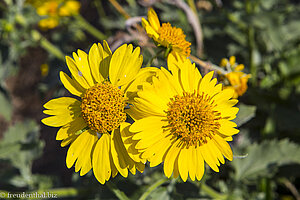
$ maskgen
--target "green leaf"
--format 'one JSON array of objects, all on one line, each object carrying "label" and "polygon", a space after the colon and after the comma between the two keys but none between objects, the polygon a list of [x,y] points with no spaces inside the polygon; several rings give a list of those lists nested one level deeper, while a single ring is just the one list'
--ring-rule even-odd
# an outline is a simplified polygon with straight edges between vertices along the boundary
[{"label": "green leaf", "polygon": [[254,117],[255,117],[256,110],[256,106],[248,105],[246,105],[242,103],[241,103],[238,105],[239,111],[236,118],[233,120],[237,125],[239,127],[250,120]]},{"label": "green leaf", "polygon": [[300,164],[300,145],[292,142],[286,139],[278,141],[278,140],[265,141],[259,144],[255,143],[255,144],[249,146],[244,153],[246,153],[249,155],[243,159],[234,159],[232,163],[236,173],[234,174],[236,181],[243,180],[253,180],[258,176],[271,177],[275,173],[277,168],[283,165],[294,163]]},{"label": "green leaf", "polygon": [[1,115],[6,119],[4,120],[10,121],[10,120],[12,116],[12,106],[8,99],[6,98],[2,92],[0,92],[0,115]]}]

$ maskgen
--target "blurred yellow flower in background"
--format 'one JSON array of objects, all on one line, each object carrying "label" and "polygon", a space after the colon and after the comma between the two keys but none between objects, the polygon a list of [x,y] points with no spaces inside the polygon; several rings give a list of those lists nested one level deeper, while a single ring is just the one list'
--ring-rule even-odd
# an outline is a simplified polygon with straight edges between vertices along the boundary
[{"label": "blurred yellow flower in background", "polygon": [[205,170],[204,163],[207,163],[214,171],[218,172],[220,163],[224,164],[225,160],[224,157],[231,161],[233,157],[232,151],[227,141],[231,141],[233,135],[238,133],[237,125],[232,121],[236,116],[239,109],[233,106],[239,101],[235,99],[231,99],[234,92],[231,88],[223,90],[221,84],[217,84],[216,78],[212,79],[213,72],[206,74],[203,78],[195,65],[191,63],[189,59],[182,60],[178,60],[171,54],[168,59],[168,68],[171,72],[162,67],[157,77],[153,77],[153,84],[145,83],[142,90],[138,92],[138,97],[134,99],[129,114],[135,121],[128,130],[132,133],[132,141],[136,140],[135,148],[139,150],[141,158],[150,161],[150,168],[163,163],[164,172],[167,177],[171,177],[172,173],[174,178],[180,176],[183,181],[187,180],[188,176],[193,180],[201,180]]},{"label": "blurred yellow flower in background", "polygon": [[191,51],[190,49],[191,43],[185,40],[186,36],[181,28],[172,27],[170,23],[163,23],[160,26],[160,22],[158,17],[155,11],[151,8],[150,8],[148,12],[148,22],[146,19],[142,18],[142,24],[146,31],[149,37],[153,39],[154,41],[158,43],[158,46],[163,46],[171,50],[171,53],[176,52],[183,56],[187,57],[189,56]]},{"label": "blurred yellow flower in background", "polygon": [[136,169],[142,172],[144,169],[144,164],[138,161],[134,161],[127,153],[121,137],[123,130],[127,128],[130,124],[125,122],[126,118],[125,108],[127,104],[127,91],[133,93],[131,85],[132,81],[140,74],[144,77],[146,69],[140,70],[143,61],[139,47],[133,49],[133,45],[122,45],[112,54],[108,44],[104,40],[103,45],[99,44],[94,44],[91,48],[88,54],[80,50],[73,54],[73,59],[66,56],[66,62],[71,73],[71,77],[60,71],[60,77],[61,81],[67,90],[77,97],[62,97],[51,100],[44,105],[45,109],[44,114],[52,115],[41,120],[46,125],[54,127],[61,127],[57,133],[56,140],[62,140],[61,146],[66,146],[70,144],[66,158],[67,167],[70,168],[75,164],[75,172],[80,171],[81,176],[86,174],[93,168],[94,175],[99,182],[103,184],[118,173],[125,177],[128,177],[128,169],[135,175]]},{"label": "blurred yellow flower in background", "polygon": [[39,23],[39,27],[44,30],[50,29],[54,28],[59,25],[59,21],[61,17],[65,17],[75,15],[79,13],[80,7],[81,5],[79,1],[71,0],[52,0],[40,1],[28,0],[27,3],[29,3],[33,5],[36,9],[38,14],[39,15],[46,18],[40,20]]},{"label": "blurred yellow flower in background", "polygon": [[235,92],[233,97],[237,99],[240,95],[241,96],[247,91],[248,87],[247,82],[248,84],[248,79],[251,78],[251,75],[243,72],[244,68],[244,65],[242,64],[237,64],[236,62],[236,58],[235,56],[231,56],[229,59],[223,58],[220,63],[221,68],[222,67],[226,67],[229,72],[225,75],[225,76],[229,83],[229,85],[225,85],[225,88],[230,88],[234,89]]}]

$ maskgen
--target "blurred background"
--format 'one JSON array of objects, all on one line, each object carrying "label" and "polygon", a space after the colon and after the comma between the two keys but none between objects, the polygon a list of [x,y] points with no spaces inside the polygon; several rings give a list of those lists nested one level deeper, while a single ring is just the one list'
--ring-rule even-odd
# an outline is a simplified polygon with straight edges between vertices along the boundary
[{"label": "blurred background", "polygon": [[[296,0],[139,0],[83,0],[79,1],[67,0],[0,0],[0,193],[49,192],[57,195],[58,199],[220,199],[280,199],[287,200],[300,199],[300,30],[300,3]],[[174,26],[182,28],[191,44],[191,55],[208,62],[218,65],[223,58],[235,57],[237,62],[245,65],[244,73],[252,75],[248,82],[248,89],[243,95],[238,97],[240,111],[236,120],[240,130],[231,144],[234,154],[234,160],[221,166],[218,174],[207,168],[203,179],[198,182],[189,180],[185,183],[178,179],[171,179],[163,183],[164,176],[161,165],[152,169],[147,166],[144,173],[124,178],[119,175],[104,185],[99,184],[91,172],[82,177],[72,169],[66,167],[65,158],[68,147],[60,148],[60,141],[55,141],[57,129],[45,126],[39,121],[44,117],[42,105],[52,98],[69,95],[60,82],[58,74],[60,70],[69,73],[64,57],[79,49],[87,51],[93,43],[107,40],[112,50],[124,43],[131,43],[142,48],[144,66],[157,54],[157,49],[140,24],[141,17],[145,17],[149,7],[154,8],[162,22],[169,22]],[[166,61],[162,58],[156,58],[153,66],[166,66]],[[204,75],[207,71],[206,67],[197,65]]]}]

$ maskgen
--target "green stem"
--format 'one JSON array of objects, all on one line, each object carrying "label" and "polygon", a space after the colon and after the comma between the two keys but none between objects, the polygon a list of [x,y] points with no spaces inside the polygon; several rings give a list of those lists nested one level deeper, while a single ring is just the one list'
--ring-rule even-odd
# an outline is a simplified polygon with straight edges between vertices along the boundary
[{"label": "green stem", "polygon": [[[248,39],[249,53],[249,59],[250,71],[252,78],[251,76],[251,80],[250,78],[252,84],[255,85],[256,83],[257,70],[257,66],[256,66],[254,58],[255,50],[255,33],[254,28],[252,24],[249,24],[248,26],[247,33]],[[247,0],[246,3],[246,11],[249,17],[253,12],[253,7],[252,2],[251,0]]]},{"label": "green stem", "polygon": [[36,30],[32,30],[31,34],[33,39],[36,41],[39,41],[41,46],[50,53],[57,57],[59,59],[63,61],[65,60],[65,57],[61,50],[54,45],[50,42],[42,35]]},{"label": "green stem", "polygon": [[145,200],[154,190],[167,181],[169,180],[167,179],[162,179],[156,182],[147,189],[139,199],[140,200]]},{"label": "green stem", "polygon": [[168,47],[165,52],[164,55],[165,60],[166,59],[171,51],[172,49],[172,47]]},{"label": "green stem", "polygon": [[101,18],[105,18],[106,16],[104,8],[102,4],[102,0],[98,1],[93,1],[94,4],[100,17]]},{"label": "green stem", "polygon": [[226,195],[221,194],[214,190],[208,186],[203,182],[200,186],[202,191],[203,191],[208,195],[214,199],[226,199]]},{"label": "green stem", "polygon": [[197,11],[194,0],[188,0],[188,4],[191,9],[191,11],[192,9],[194,13],[197,14]]},{"label": "green stem", "polygon": [[196,57],[197,56],[190,55],[189,58],[194,61],[194,62],[198,64],[204,68],[220,72],[221,74],[226,75],[228,72],[223,69],[220,67],[212,63],[203,61]]},{"label": "green stem", "polygon": [[100,40],[103,40],[108,37],[93,26],[88,22],[80,15],[76,15],[74,16],[77,21],[77,22],[79,26],[80,27],[92,35],[96,38]]},{"label": "green stem", "polygon": [[110,182],[106,182],[107,187],[119,198],[117,199],[124,200],[130,200],[126,195],[125,193],[118,189],[114,183]]},{"label": "green stem", "polygon": [[155,59],[165,50],[163,49],[162,49],[158,51],[151,59],[146,65],[148,67],[150,67]]}]

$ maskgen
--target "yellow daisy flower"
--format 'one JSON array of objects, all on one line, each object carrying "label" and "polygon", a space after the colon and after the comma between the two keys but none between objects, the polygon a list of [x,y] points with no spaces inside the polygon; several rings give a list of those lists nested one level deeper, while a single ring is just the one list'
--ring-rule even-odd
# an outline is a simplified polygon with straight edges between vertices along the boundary
[{"label": "yellow daisy flower", "polygon": [[146,31],[149,37],[150,37],[161,46],[163,46],[171,49],[171,53],[176,52],[186,57],[188,57],[189,56],[191,51],[190,48],[191,43],[185,40],[186,36],[181,28],[172,27],[170,23],[163,23],[160,26],[160,22],[158,17],[154,10],[151,7],[148,12],[148,22],[146,19],[142,18],[142,24]]},{"label": "yellow daisy flower", "polygon": [[97,180],[103,184],[118,173],[125,177],[128,177],[128,169],[135,175],[136,169],[143,172],[144,164],[138,161],[134,161],[127,153],[121,137],[123,130],[128,128],[130,124],[125,122],[126,118],[125,107],[127,104],[127,99],[133,98],[137,82],[133,83],[134,79],[145,80],[148,68],[140,70],[143,59],[140,54],[140,47],[133,49],[133,45],[124,45],[120,47],[112,54],[108,44],[104,40],[103,45],[99,44],[94,44],[90,49],[88,54],[80,50],[73,54],[73,59],[70,57],[66,57],[66,62],[71,73],[71,77],[61,71],[60,78],[64,86],[69,92],[78,97],[62,97],[51,100],[44,105],[45,109],[44,114],[52,115],[41,120],[46,125],[54,127],[61,127],[57,133],[56,140],[62,140],[61,147],[71,144],[66,157],[66,164],[69,169],[75,164],[75,172],[80,171],[80,176],[84,175],[92,169]]},{"label": "yellow daisy flower", "polygon": [[234,71],[227,74],[226,73],[226,78],[227,78],[230,84],[230,86],[225,86],[234,89],[235,92],[233,97],[236,98],[238,98],[238,96],[241,96],[247,91],[248,87],[247,82],[248,84],[248,80],[251,76],[250,74],[246,74],[240,71]]},{"label": "yellow daisy flower", "polygon": [[45,17],[45,18],[39,21],[39,26],[40,28],[45,30],[54,28],[58,26],[60,18],[63,17],[75,15],[79,13],[80,7],[81,6],[79,1],[71,0],[51,0],[41,1],[31,0],[27,0],[26,2],[33,5],[36,8],[38,15]]},{"label": "yellow daisy flower", "polygon": [[237,98],[240,96],[241,96],[247,91],[248,87],[247,82],[248,84],[248,79],[251,78],[251,75],[243,72],[245,66],[242,64],[238,64],[237,65],[235,56],[231,56],[229,59],[223,58],[220,63],[221,68],[222,67],[227,67],[230,72],[228,73],[224,76],[228,81],[230,85],[225,85],[224,89],[225,88],[230,88],[234,90],[235,92],[233,96],[233,98]]},{"label": "yellow daisy flower", "polygon": [[[214,171],[218,172],[220,163],[224,164],[224,157],[231,161],[233,158],[232,150],[227,142],[232,140],[232,135],[236,134],[240,131],[234,127],[238,126],[232,121],[236,116],[238,108],[233,106],[239,101],[232,98],[233,90],[229,89],[223,90],[221,84],[216,85],[217,81],[213,76],[213,72],[208,73],[202,78],[197,68],[187,59],[180,61],[171,56],[168,59],[168,67],[171,73],[162,67],[157,76],[153,78],[153,84],[145,83],[142,90],[138,92],[138,97],[134,99],[129,114],[136,120],[127,131],[127,137],[131,137],[134,142],[135,148],[139,151],[141,159],[147,159],[150,163],[150,167],[156,166],[163,162],[163,167],[165,175],[169,178],[173,174],[174,179],[179,176],[185,182],[189,176],[191,180],[201,180],[204,173],[204,163],[207,163]],[[133,150],[129,149],[127,150],[134,154]]]}]

